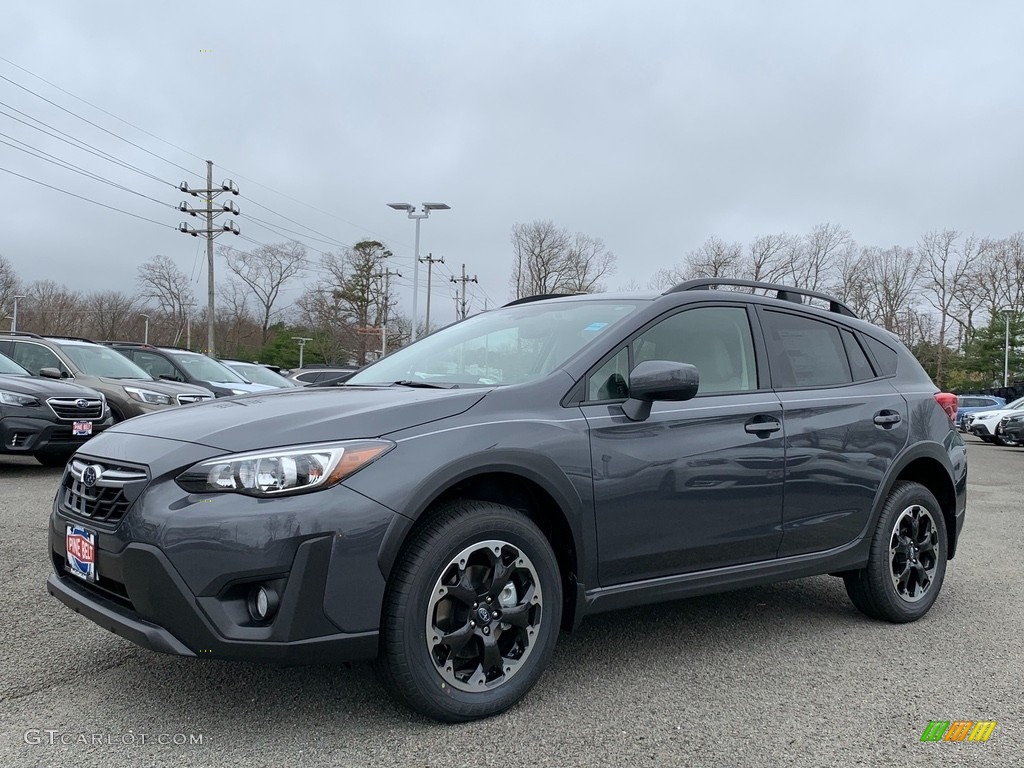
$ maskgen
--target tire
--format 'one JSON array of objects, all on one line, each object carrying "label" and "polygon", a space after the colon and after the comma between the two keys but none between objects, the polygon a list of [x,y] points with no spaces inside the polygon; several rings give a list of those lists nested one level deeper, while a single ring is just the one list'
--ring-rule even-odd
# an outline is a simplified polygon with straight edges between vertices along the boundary
[{"label": "tire", "polygon": [[946,527],[940,505],[928,489],[917,483],[899,480],[895,485],[884,505],[872,540],[867,567],[844,575],[847,592],[855,606],[869,617],[896,623],[914,622],[927,613],[937,597],[942,585],[946,568],[948,545]]},{"label": "tire", "polygon": [[[548,540],[524,514],[502,504],[460,499],[440,509],[406,545],[389,580],[384,600],[378,673],[392,695],[425,716],[445,722],[463,722],[495,715],[514,705],[534,686],[551,658],[559,630],[562,607],[562,585],[557,561]],[[494,573],[499,561],[508,575]],[[499,621],[514,612],[515,623]]]},{"label": "tire", "polygon": [[44,451],[34,454],[34,458],[41,464],[46,467],[63,468],[73,455],[73,451]]}]

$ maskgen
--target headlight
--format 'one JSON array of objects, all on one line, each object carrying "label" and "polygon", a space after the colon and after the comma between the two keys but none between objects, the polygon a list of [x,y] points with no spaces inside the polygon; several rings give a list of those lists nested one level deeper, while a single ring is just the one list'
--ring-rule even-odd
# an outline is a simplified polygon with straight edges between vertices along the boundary
[{"label": "headlight", "polygon": [[170,396],[153,391],[139,388],[126,386],[124,389],[132,398],[145,403],[151,404],[170,405],[172,402]]},{"label": "headlight", "polygon": [[34,396],[0,390],[0,403],[17,406],[30,407],[37,407],[41,406],[40,400]]},{"label": "headlight", "polygon": [[228,492],[264,497],[316,490],[333,486],[395,447],[392,441],[373,439],[288,447],[256,452],[235,454],[204,461],[193,466],[177,477],[176,482],[186,491],[197,494]]}]

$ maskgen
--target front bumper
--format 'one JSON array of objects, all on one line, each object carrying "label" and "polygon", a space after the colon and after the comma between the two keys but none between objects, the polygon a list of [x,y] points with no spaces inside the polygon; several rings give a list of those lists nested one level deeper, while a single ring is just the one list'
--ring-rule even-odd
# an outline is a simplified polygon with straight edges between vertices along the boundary
[{"label": "front bumper", "polygon": [[1019,442],[1024,440],[1024,423],[1018,422],[1011,422],[1005,425],[1000,425],[999,436],[1006,438],[1006,439]]},{"label": "front bumper", "polygon": [[[408,519],[342,485],[319,492],[267,500],[232,494],[217,494],[205,499],[186,493],[165,474],[123,490],[130,503],[121,520],[89,519],[64,502],[70,483],[67,472],[50,516],[49,547],[54,571],[47,580],[47,592],[91,621],[145,648],[174,655],[296,664],[331,663],[372,658],[377,655],[379,622],[385,586],[381,555],[387,537],[408,530]],[[86,583],[67,567],[66,527],[70,522],[96,533],[96,581]],[[273,589],[279,597],[279,607],[268,621],[254,621],[247,608],[248,595],[257,585]]]},{"label": "front bumper", "polygon": [[970,433],[980,437],[985,436],[993,436],[993,434],[986,423],[983,422],[979,423],[976,422],[971,424],[970,429]]},{"label": "front bumper", "polygon": [[111,425],[113,420],[108,415],[104,420],[93,420],[93,434],[89,436],[74,436],[71,422],[12,416],[0,419],[0,453],[20,453],[31,454],[50,450],[71,452],[82,446],[92,437]]}]

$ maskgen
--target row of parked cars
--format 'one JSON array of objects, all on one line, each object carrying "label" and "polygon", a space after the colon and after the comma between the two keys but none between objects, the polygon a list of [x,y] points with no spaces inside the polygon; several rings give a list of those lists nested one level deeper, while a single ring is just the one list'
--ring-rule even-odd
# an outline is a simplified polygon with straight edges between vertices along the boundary
[{"label": "row of parked cars", "polygon": [[351,375],[350,369],[311,368],[290,372],[305,379],[289,378],[267,366],[236,360],[219,360],[190,350],[119,341],[96,342],[88,339],[18,332],[0,337],[0,453],[32,455],[45,466],[63,466],[78,447],[113,423],[164,408],[271,389],[308,385],[307,379],[329,381]]},{"label": "row of parked cars", "polygon": [[1024,396],[1008,403],[1001,397],[986,395],[960,395],[957,424],[961,432],[971,433],[986,442],[1001,445],[1024,445]]}]

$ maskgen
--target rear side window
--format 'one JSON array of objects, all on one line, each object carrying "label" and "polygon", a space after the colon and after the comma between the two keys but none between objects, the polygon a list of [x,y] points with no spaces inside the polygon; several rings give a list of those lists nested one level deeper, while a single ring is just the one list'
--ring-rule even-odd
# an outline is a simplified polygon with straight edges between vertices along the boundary
[{"label": "rear side window", "polygon": [[848,330],[843,330],[842,335],[850,365],[853,378],[854,381],[863,381],[873,379],[875,375],[874,371],[863,349],[854,334]]},{"label": "rear side window", "polygon": [[874,357],[879,367],[879,373],[883,376],[891,376],[896,375],[898,355],[895,350],[870,336],[866,336],[865,338],[868,349]]},{"label": "rear side window", "polygon": [[766,310],[760,314],[767,340],[773,385],[777,389],[794,388],[809,388],[850,384],[853,379],[840,331],[836,326],[806,317]]}]

